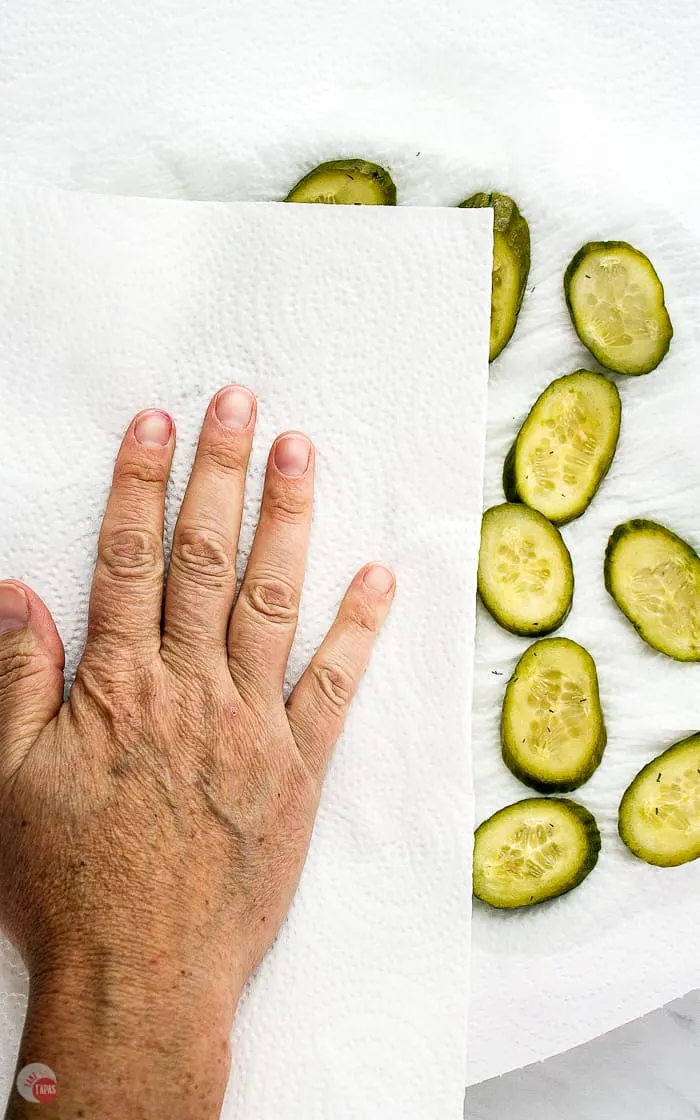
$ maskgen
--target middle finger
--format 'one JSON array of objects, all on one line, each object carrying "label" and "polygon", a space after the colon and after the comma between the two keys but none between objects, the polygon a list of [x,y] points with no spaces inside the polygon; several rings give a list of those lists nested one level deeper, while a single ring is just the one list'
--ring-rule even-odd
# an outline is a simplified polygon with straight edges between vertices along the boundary
[{"label": "middle finger", "polygon": [[194,464],[175,530],[166,588],[162,648],[164,653],[174,646],[187,653],[224,652],[228,622],[235,594],[236,580],[235,561],[242,515],[246,473],[255,423],[255,396],[243,386],[229,386],[219,391],[210,404],[203,425]]}]

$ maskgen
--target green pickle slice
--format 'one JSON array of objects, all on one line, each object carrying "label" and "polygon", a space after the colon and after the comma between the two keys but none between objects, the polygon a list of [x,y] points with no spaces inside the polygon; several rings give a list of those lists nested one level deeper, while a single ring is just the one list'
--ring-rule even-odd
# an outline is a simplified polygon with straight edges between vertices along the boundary
[{"label": "green pickle slice", "polygon": [[588,242],[576,254],[567,268],[564,279],[565,296],[575,329],[581,341],[604,367],[621,374],[642,375],[655,369],[668,351],[673,334],[673,329],[664,300],[664,289],[650,260],[646,255],[625,241]]},{"label": "green pickle slice", "polygon": [[473,195],[459,205],[464,208],[478,208],[489,207],[494,209],[494,238],[492,284],[492,294],[489,361],[493,361],[501,353],[512,337],[523,300],[530,264],[530,236],[528,224],[513,199],[498,192],[480,192]]},{"label": "green pickle slice", "polygon": [[700,661],[700,558],[688,544],[665,526],[647,520],[632,520],[617,527],[609,539],[604,564],[605,585],[617,605],[637,630],[641,638],[656,650],[678,661]]},{"label": "green pickle slice", "polygon": [[524,636],[539,636],[552,632],[562,624],[570,611],[574,586],[574,578],[571,557],[558,530],[539,512],[523,505],[507,503],[488,509],[483,515],[477,577],[478,590],[484,605],[498,623],[512,633]]},{"label": "green pickle slice", "polygon": [[620,804],[618,824],[620,837],[633,854],[648,863],[663,867],[677,866],[700,858],[700,734],[696,733],[670,748],[643,768],[627,789]]},{"label": "green pickle slice", "polygon": [[521,657],[506,688],[501,717],[501,741],[504,762],[521,781],[542,793],[569,792],[579,787],[589,779],[600,763],[606,743],[606,732],[600,700],[596,668],[592,656],[581,646],[567,638],[550,638],[534,643]]},{"label": "green pickle slice", "polygon": [[539,904],[573,890],[587,877],[596,865],[601,845],[600,833],[593,815],[580,804],[564,798],[530,798],[505,807],[481,824],[474,835],[473,890],[477,898],[495,908],[510,909]]},{"label": "green pickle slice", "polygon": [[539,511],[554,524],[562,525],[580,516],[589,505],[612,463],[620,433],[621,405],[618,388],[601,374],[581,370],[557,379],[548,386],[535,403],[523,424],[504,464],[503,482],[506,498],[512,502],[521,502]]},{"label": "green pickle slice", "polygon": [[396,187],[388,172],[379,165],[360,159],[345,159],[322,163],[304,176],[292,189],[286,197],[285,202],[355,205],[396,205]]}]

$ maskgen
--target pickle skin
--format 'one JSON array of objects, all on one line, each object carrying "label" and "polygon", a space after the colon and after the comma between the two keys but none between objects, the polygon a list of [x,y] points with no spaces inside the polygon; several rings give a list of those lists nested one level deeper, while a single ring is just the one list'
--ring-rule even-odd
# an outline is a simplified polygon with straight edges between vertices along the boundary
[{"label": "pickle skin", "polygon": [[596,760],[583,775],[569,781],[547,781],[538,779],[520,765],[502,742],[502,755],[504,763],[514,776],[524,785],[544,795],[574,792],[586,783],[591,777],[600,764],[607,744],[607,733],[603,724],[595,752],[591,757]]},{"label": "pickle skin", "polygon": [[[607,743],[607,732],[601,705],[596,667],[590,653],[567,638],[545,638],[529,647],[520,658],[507,685],[502,708],[500,728],[503,761],[514,776],[524,784],[543,794],[573,792],[587,782],[600,765]],[[505,733],[505,716],[511,688],[518,679],[518,672],[524,660],[536,650],[538,646],[557,642],[575,646],[590,658],[594,675],[594,699],[599,725],[597,738],[584,765],[569,779],[545,779],[535,774],[520,762],[512,750]]]},{"label": "pickle skin", "polygon": [[[480,825],[475,832],[474,855],[474,894],[476,898],[495,909],[510,910],[528,908],[563,896],[578,887],[588,876],[597,864],[601,847],[601,835],[596,821],[592,813],[579,803],[567,798],[555,797],[551,798],[527,798],[507,806],[495,813]],[[518,811],[522,812],[525,806],[551,804],[560,806],[577,818],[583,826],[584,847],[579,864],[575,868],[571,877],[556,893],[550,893],[538,898],[535,891],[528,901],[516,902],[503,896],[497,901],[493,894],[488,898],[484,897],[487,891],[478,889],[477,880],[480,876],[478,854],[478,842],[480,833],[498,817],[502,814],[510,813],[516,818]]]},{"label": "pickle skin", "polygon": [[[515,202],[510,196],[494,191],[490,192],[477,192],[459,204],[460,208],[492,208],[494,212],[494,263],[492,289],[492,314],[489,361],[494,361],[508,344],[514,332],[523,300],[529,272],[531,258],[529,226]],[[494,293],[496,270],[496,257],[498,252],[507,252],[518,274],[518,281],[515,294],[502,330],[498,332],[495,328],[494,305]]]},{"label": "pickle skin", "polygon": [[482,576],[481,546],[480,549],[477,575],[477,587],[479,596],[484,606],[497,624],[507,631],[517,636],[535,638],[544,637],[560,628],[566,620],[572,608],[574,589],[574,572],[570,553],[557,527],[551,524],[540,512],[518,502],[492,507],[485,511],[482,520],[482,533],[485,517],[504,510],[511,504],[515,510],[527,511],[527,516],[532,518],[534,522],[545,526],[557,543],[559,557],[565,566],[568,586],[567,598],[558,614],[544,625],[541,621],[520,624],[503,611],[502,607],[486,589],[485,582]]},{"label": "pickle skin", "polygon": [[584,495],[582,501],[565,516],[547,517],[557,527],[567,524],[583,515],[591,504],[611,467],[616,452],[619,439],[621,423],[621,405],[619,393],[614,383],[603,375],[586,370],[578,370],[573,373],[557,378],[546,387],[531,407],[504,461],[502,483],[507,502],[528,504],[521,494],[517,482],[516,457],[519,441],[526,425],[532,414],[548,392],[555,386],[568,379],[572,379],[580,375],[589,375],[606,381],[616,399],[618,411],[616,432],[609,456],[601,471],[593,489]]},{"label": "pickle skin", "polygon": [[632,625],[642,640],[651,648],[679,662],[687,663],[700,661],[700,653],[682,656],[677,653],[672,653],[651,641],[644,631],[643,624],[635,620],[618,600],[614,587],[613,564],[616,546],[628,534],[639,531],[660,532],[679,546],[694,563],[700,565],[700,557],[686,541],[662,524],[646,519],[633,519],[617,526],[609,538],[604,561],[604,582],[606,589],[621,612]]},{"label": "pickle skin", "polygon": [[[564,276],[564,291],[565,299],[572,323],[579,339],[604,369],[626,376],[643,376],[656,370],[668,353],[674,333],[673,326],[665,302],[665,295],[663,285],[651,261],[647,255],[627,242],[616,240],[586,243],[576,252],[566,269]],[[587,256],[602,249],[611,252],[616,250],[644,258],[659,285],[665,332],[665,340],[655,359],[643,367],[633,371],[620,368],[607,360],[601,347],[592,348],[582,337],[576,313],[570,297],[571,281]]]},{"label": "pickle skin", "polygon": [[503,485],[504,495],[508,503],[521,503],[521,499],[516,485],[515,462],[515,457],[517,440],[517,436],[508,452],[504,461],[503,472]]},{"label": "pickle skin", "polygon": [[662,867],[676,867],[700,858],[700,842],[695,850],[689,853],[665,854],[652,850],[634,831],[632,816],[635,794],[647,777],[658,774],[657,781],[663,771],[665,763],[694,744],[700,745],[700,733],[695,733],[674,744],[652,760],[639,771],[627,788],[621,800],[618,813],[618,833],[623,843],[635,857],[653,866]]},{"label": "pickle skin", "polygon": [[[376,194],[378,200],[375,205],[396,205],[397,196],[396,187],[389,173],[379,165],[362,159],[352,158],[324,162],[310,171],[298,181],[285,198],[285,202],[321,202],[330,201],[337,202],[337,199],[321,199],[294,197],[303,194],[318,180],[320,185],[324,175],[343,173],[351,180],[356,178],[365,180]],[[360,205],[365,203],[349,200],[346,204]]]}]

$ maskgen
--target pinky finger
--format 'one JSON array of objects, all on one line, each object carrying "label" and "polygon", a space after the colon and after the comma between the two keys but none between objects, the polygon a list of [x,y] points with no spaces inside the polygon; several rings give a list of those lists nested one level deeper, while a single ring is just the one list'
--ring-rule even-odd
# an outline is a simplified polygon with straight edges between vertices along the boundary
[{"label": "pinky finger", "polygon": [[395,590],[395,578],[393,572],[382,564],[370,564],[357,574],[346,592],[333,625],[288,699],[287,716],[300,753],[315,776],[322,778],[332,751],[343,727],[348,708],[368,664],[376,637],[389,611]]}]

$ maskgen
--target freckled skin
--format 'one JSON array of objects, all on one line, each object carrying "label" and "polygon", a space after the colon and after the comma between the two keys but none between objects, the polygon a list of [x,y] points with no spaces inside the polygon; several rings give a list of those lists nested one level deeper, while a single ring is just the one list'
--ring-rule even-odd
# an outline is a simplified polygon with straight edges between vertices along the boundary
[{"label": "freckled skin", "polygon": [[[0,924],[22,955],[30,975],[29,1005],[17,1068],[39,1060],[58,1075],[58,1098],[42,1106],[47,1118],[121,1120],[209,1120],[219,1115],[230,1064],[229,1032],[241,990],[279,931],[302,872],[329,756],[393,595],[393,576],[382,565],[369,565],[352,580],[330,632],[285,704],[283,684],[303,579],[313,491],[313,447],[296,432],[277,439],[270,456],[258,531],[237,600],[235,557],[255,411],[253,394],[239,388],[221,391],[210,405],[174,539],[171,563],[164,594],[163,507],[174,439],[171,421],[163,414],[139,414],[122,443],[101,537],[91,599],[87,645],[67,702],[63,702],[63,648],[48,610],[32,590],[15,582],[0,583]],[[5,1120],[32,1118],[36,1107],[13,1090]],[[251,403],[247,422],[231,426],[247,397]]]}]

